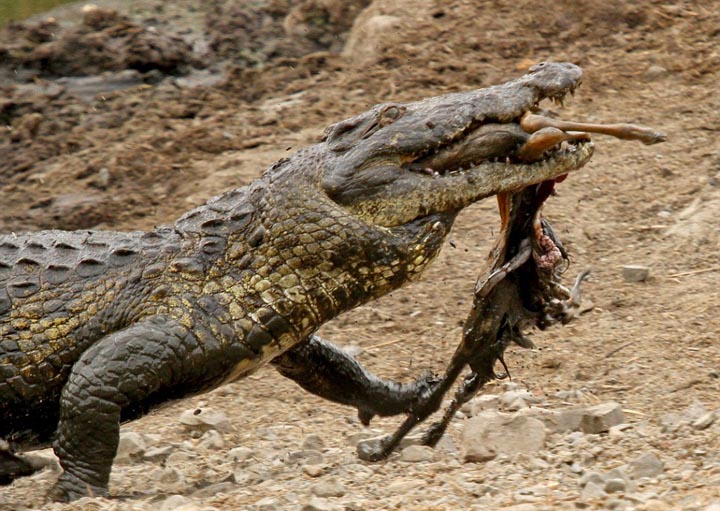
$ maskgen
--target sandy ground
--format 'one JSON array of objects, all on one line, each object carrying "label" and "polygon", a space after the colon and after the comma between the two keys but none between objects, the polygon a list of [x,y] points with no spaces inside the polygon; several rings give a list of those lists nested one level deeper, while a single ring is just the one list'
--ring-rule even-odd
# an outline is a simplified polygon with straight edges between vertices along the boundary
[{"label": "sandy ground", "polygon": [[[626,422],[642,433],[597,455],[593,463],[609,469],[650,450],[672,463],[689,455],[697,474],[688,480],[659,479],[648,486],[669,509],[701,509],[718,498],[719,428],[672,436],[661,432],[662,417],[700,405],[709,410],[720,408],[720,98],[717,82],[720,77],[720,1],[557,2],[554,7],[526,0],[488,2],[387,0],[368,2],[258,2],[255,10],[216,0],[202,5],[182,0],[170,7],[151,0],[127,4],[128,19],[96,19],[93,25],[77,25],[76,11],[64,9],[54,26],[9,26],[0,38],[0,122],[0,229],[4,232],[43,229],[143,229],[169,221],[220,191],[248,183],[284,153],[317,141],[325,126],[382,101],[409,100],[501,82],[521,74],[532,62],[567,59],[582,66],[587,74],[575,98],[557,113],[564,119],[637,122],[665,131],[669,141],[653,147],[596,137],[597,152],[585,169],[565,182],[545,209],[572,256],[572,271],[593,268],[584,292],[594,307],[568,327],[532,334],[538,350],[510,350],[507,359],[515,381],[548,400],[556,390],[581,390],[584,403],[618,401],[626,410]],[[352,495],[363,509],[451,509],[482,504],[487,508],[517,505],[512,477],[489,504],[447,482],[472,470],[493,481],[493,469],[464,465],[461,456],[442,455],[428,468],[392,460],[379,465],[357,464],[351,439],[364,430],[349,410],[318,400],[266,369],[254,377],[203,396],[170,405],[125,427],[179,445],[193,442],[177,421],[181,411],[204,405],[224,412],[232,421],[232,432],[224,434],[224,451],[241,444],[277,454],[297,451],[307,434],[316,433],[325,440],[327,473],[343,479],[347,492],[336,509],[353,509]],[[422,281],[333,321],[320,332],[337,344],[361,346],[360,360],[382,375],[405,381],[427,368],[441,372],[460,337],[460,327],[472,300],[472,287],[499,224],[493,200],[471,207],[458,218],[452,240]],[[115,467],[111,484],[114,500],[95,499],[51,509],[160,509],[162,498],[176,493],[193,498],[183,504],[228,509],[265,509],[257,501],[286,493],[296,499],[286,509],[307,505],[309,476],[298,468],[260,481],[239,479],[244,493],[194,495],[198,488],[224,481],[217,454],[199,452],[194,469],[186,468],[179,483],[151,477],[164,463],[148,461]],[[0,509],[42,508],[42,496],[56,477],[51,474],[0,489]],[[639,264],[651,268],[648,281],[633,284],[623,280],[622,265]],[[422,482],[393,498],[380,491],[401,477]],[[578,499],[576,486],[563,492],[570,507],[595,507]],[[270,474],[279,462],[268,453],[255,461]],[[374,433],[389,432],[400,421],[387,419],[373,424]],[[460,423],[448,435],[459,446]],[[532,472],[533,484],[542,483],[547,474]],[[548,501],[527,509],[559,508]],[[101,76],[98,82],[82,82],[83,75]],[[438,494],[459,499],[437,504]],[[603,447],[608,440],[601,435],[591,441]]]}]

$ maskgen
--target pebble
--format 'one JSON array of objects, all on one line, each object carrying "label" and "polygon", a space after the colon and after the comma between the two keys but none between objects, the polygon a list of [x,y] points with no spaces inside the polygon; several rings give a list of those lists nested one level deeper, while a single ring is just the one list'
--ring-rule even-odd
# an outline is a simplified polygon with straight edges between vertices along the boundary
[{"label": "pebble", "polygon": [[580,486],[583,487],[589,483],[593,483],[600,487],[604,487],[606,478],[601,474],[597,472],[588,472],[581,477],[579,481]]},{"label": "pebble", "polygon": [[629,466],[632,477],[636,479],[643,477],[647,477],[649,478],[654,477],[662,473],[664,468],[663,462],[653,453],[645,453],[631,461]]},{"label": "pebble", "polygon": [[225,414],[208,408],[196,408],[184,411],[180,416],[178,420],[187,430],[203,433],[210,430],[214,430],[220,433],[230,433],[232,430],[231,422]]},{"label": "pebble", "polygon": [[702,430],[706,429],[712,425],[716,419],[716,415],[714,411],[711,411],[699,417],[691,423],[694,428],[698,430]]},{"label": "pebble", "polygon": [[597,434],[609,431],[611,427],[624,423],[624,415],[621,405],[615,402],[603,403],[587,408],[584,413],[581,420],[580,427],[583,432],[590,434]]},{"label": "pebble", "polygon": [[232,449],[227,452],[227,458],[234,462],[241,462],[246,461],[250,459],[254,456],[255,452],[254,450],[248,447],[243,446],[239,446]]},{"label": "pebble", "polygon": [[336,478],[331,478],[325,481],[321,481],[312,487],[311,490],[317,497],[341,497],[347,493],[346,489]]},{"label": "pebble", "polygon": [[214,430],[209,430],[204,433],[200,439],[198,447],[202,449],[213,450],[218,450],[224,448],[225,442],[222,436],[218,431]]},{"label": "pebble", "polygon": [[625,480],[621,479],[613,478],[614,479],[609,479],[605,482],[604,489],[607,493],[613,493],[624,492],[626,489],[626,484]]},{"label": "pebble", "polygon": [[462,436],[465,455],[465,461],[477,462],[490,460],[499,454],[533,453],[541,449],[545,443],[546,433],[544,423],[537,419],[521,415],[513,415],[492,411],[484,411],[479,415],[470,419],[465,423]]},{"label": "pebble", "polygon": [[157,462],[165,459],[174,451],[175,447],[171,445],[166,445],[164,446],[152,447],[145,451],[142,456],[143,459],[149,461]]},{"label": "pebble", "polygon": [[189,504],[193,504],[193,501],[189,498],[182,495],[172,495],[163,501],[160,505],[159,511],[174,511]]},{"label": "pebble", "polygon": [[141,458],[146,449],[146,443],[142,435],[132,431],[120,433],[119,442],[114,462],[118,464],[128,463]]},{"label": "pebble", "polygon": [[302,450],[298,451],[293,451],[288,454],[288,461],[292,463],[300,463],[304,465],[318,465],[322,464],[324,460],[322,453],[316,450]]},{"label": "pebble", "polygon": [[301,511],[341,511],[342,507],[338,505],[317,497],[312,497],[311,500],[302,506]]},{"label": "pebble", "polygon": [[264,497],[256,502],[253,507],[255,511],[275,511],[283,509],[283,507],[279,499],[274,497]]},{"label": "pebble", "polygon": [[302,468],[303,473],[304,473],[310,477],[315,478],[320,476],[326,471],[326,467],[322,465],[313,465],[309,464],[307,465],[303,465]]},{"label": "pebble", "polygon": [[309,450],[322,451],[325,446],[323,439],[319,435],[315,434],[309,434],[304,439],[301,446],[303,450]]},{"label": "pebble", "polygon": [[664,77],[668,74],[668,70],[660,65],[654,64],[648,67],[644,74],[644,78],[649,81],[653,81]]},{"label": "pebble", "polygon": [[642,282],[646,280],[649,276],[650,269],[646,266],[640,265],[624,265],[622,268],[622,274],[625,281],[634,283],[638,282]]},{"label": "pebble", "polygon": [[601,499],[607,496],[607,494],[602,486],[593,482],[588,482],[584,487],[580,497],[584,501],[592,500]]},{"label": "pebble", "polygon": [[434,449],[428,446],[416,445],[410,445],[402,449],[399,460],[406,462],[423,462],[432,460],[434,456]]}]

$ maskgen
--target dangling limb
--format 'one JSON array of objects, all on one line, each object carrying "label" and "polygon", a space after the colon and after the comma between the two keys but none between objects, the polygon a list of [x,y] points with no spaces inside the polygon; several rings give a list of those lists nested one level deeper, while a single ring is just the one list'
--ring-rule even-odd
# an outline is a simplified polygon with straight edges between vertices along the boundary
[{"label": "dangling limb", "polygon": [[431,374],[424,374],[414,382],[406,383],[399,383],[382,379],[369,372],[349,354],[340,348],[314,335],[308,341],[292,348],[271,362],[282,375],[291,379],[297,383],[304,389],[325,399],[357,408],[359,419],[367,426],[374,415],[387,416],[410,412],[413,407],[432,387],[435,380]]}]

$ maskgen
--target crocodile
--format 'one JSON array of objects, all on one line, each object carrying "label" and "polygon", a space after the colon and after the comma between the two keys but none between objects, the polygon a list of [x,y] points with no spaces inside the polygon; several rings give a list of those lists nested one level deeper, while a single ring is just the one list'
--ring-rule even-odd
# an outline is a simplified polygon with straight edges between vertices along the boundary
[{"label": "crocodile", "polygon": [[478,200],[556,178],[585,166],[595,149],[588,136],[566,135],[548,140],[544,126],[532,134],[519,125],[545,99],[561,101],[581,84],[582,70],[574,64],[548,62],[532,66],[525,75],[503,84],[404,103],[384,103],[328,127],[319,142],[273,164],[256,181],[213,198],[168,225],[147,232],[49,231],[0,235],[0,436],[10,447],[0,450],[0,479],[8,482],[33,470],[20,453],[52,444],[63,470],[48,497],[60,501],[106,495],[121,422],[135,419],[161,403],[199,393],[241,379],[270,362],[279,372],[319,396],[357,408],[364,423],[376,415],[409,414],[434,383],[427,375],[407,384],[386,381],[372,375],[344,351],[315,334],[320,326],[340,314],[384,295],[419,277],[439,252],[459,211]]}]

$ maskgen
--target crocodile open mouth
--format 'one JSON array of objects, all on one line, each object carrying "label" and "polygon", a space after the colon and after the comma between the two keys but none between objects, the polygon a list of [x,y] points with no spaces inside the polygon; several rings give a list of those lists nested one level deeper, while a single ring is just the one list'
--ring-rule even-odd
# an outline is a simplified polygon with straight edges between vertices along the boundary
[{"label": "crocodile open mouth", "polygon": [[594,150],[589,133],[601,133],[628,140],[639,140],[646,144],[653,144],[666,140],[664,135],[651,129],[631,124],[593,124],[561,121],[537,114],[527,113],[515,122],[485,122],[477,126],[471,126],[455,139],[424,154],[405,165],[407,170],[430,176],[453,174],[488,164],[503,164],[513,166],[549,165],[571,169],[580,167],[586,163]]}]

